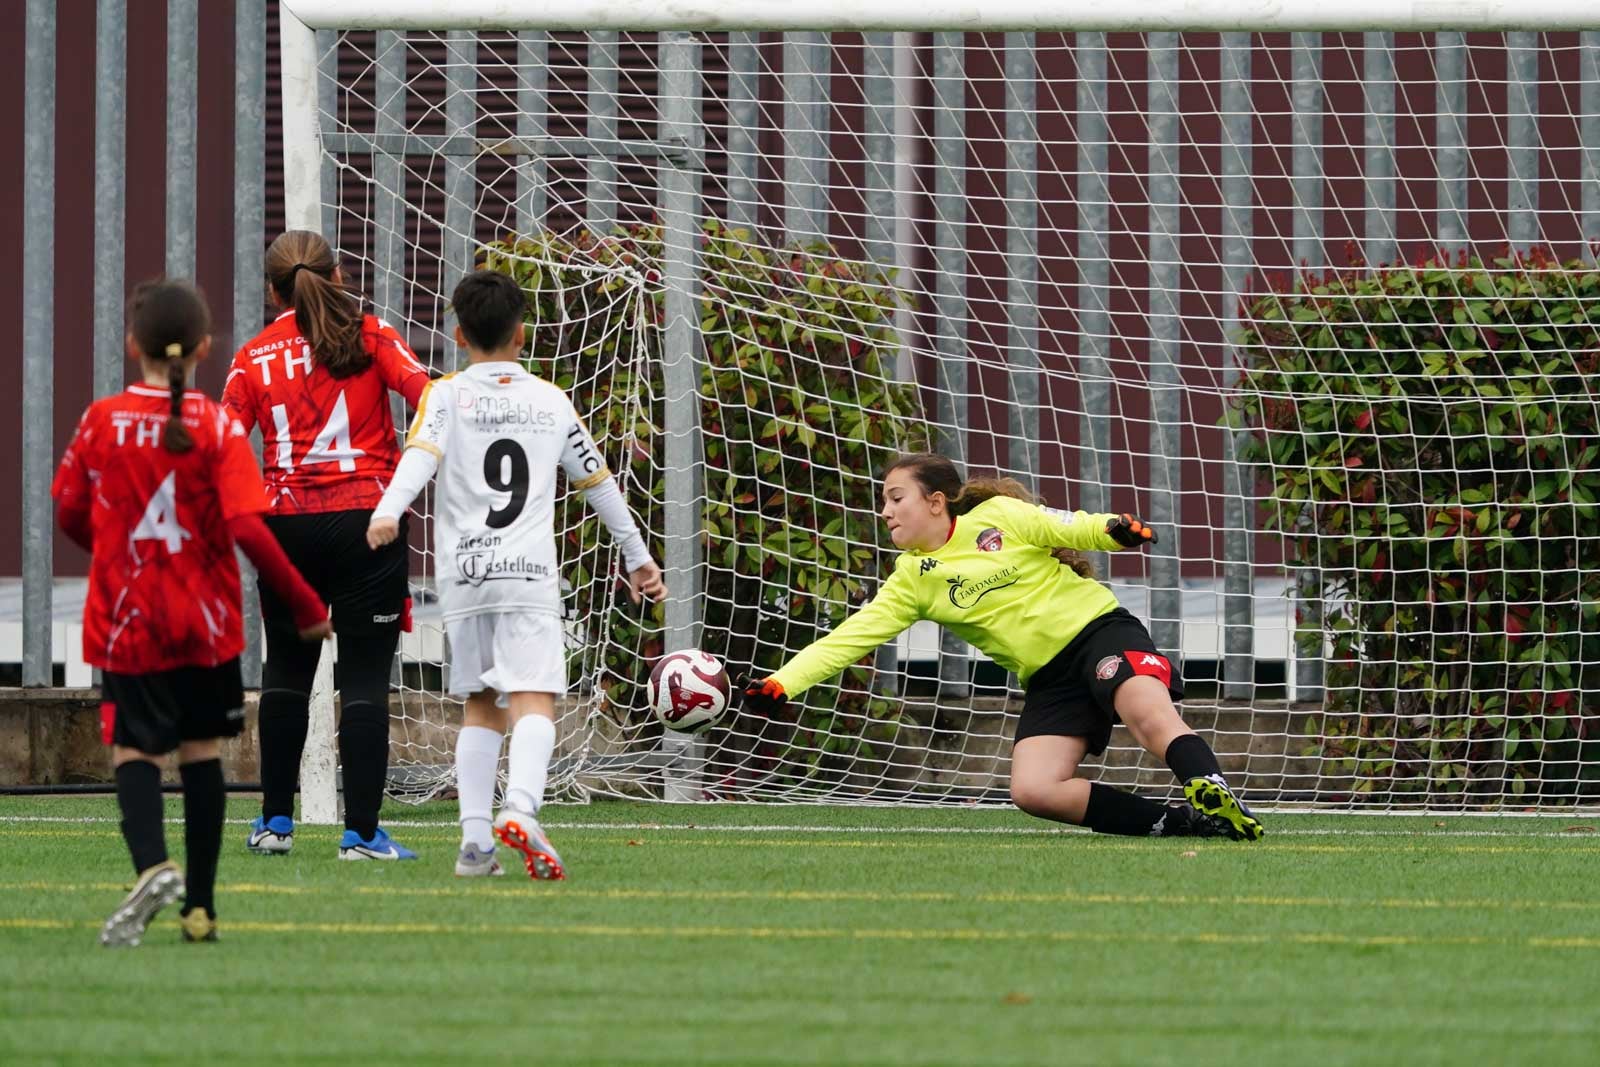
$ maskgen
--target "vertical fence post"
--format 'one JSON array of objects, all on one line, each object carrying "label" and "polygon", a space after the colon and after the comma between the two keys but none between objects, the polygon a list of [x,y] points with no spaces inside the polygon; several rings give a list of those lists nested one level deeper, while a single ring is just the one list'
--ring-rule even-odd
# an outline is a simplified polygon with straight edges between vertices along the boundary
[{"label": "vertical fence post", "polygon": [[1181,288],[1180,108],[1177,97],[1180,85],[1180,37],[1175,32],[1159,32],[1148,35],[1147,100],[1149,131],[1148,195],[1150,232],[1147,275],[1150,343],[1149,362],[1151,417],[1151,482],[1149,518],[1163,540],[1149,549],[1151,635],[1156,645],[1182,669],[1182,598],[1179,550],[1182,530],[1179,499],[1183,434],[1182,420],[1183,386],[1180,368],[1182,326],[1178,301]]},{"label": "vertical fence post", "polygon": [[[1293,183],[1295,194],[1293,260],[1298,268],[1318,271],[1325,265],[1323,196],[1324,190],[1323,137],[1324,97],[1322,85],[1322,37],[1320,33],[1294,33],[1293,38]],[[1303,567],[1296,573],[1295,617],[1290,620],[1289,640],[1294,643],[1294,676],[1286,680],[1293,689],[1295,700],[1321,702],[1324,670],[1322,628],[1322,575],[1316,567]],[[1301,529],[1310,535],[1315,533],[1307,519]]]},{"label": "vertical fence post", "polygon": [[[1097,513],[1108,511],[1110,467],[1109,313],[1110,262],[1107,235],[1109,224],[1108,169],[1107,59],[1104,33],[1081,32],[1076,35],[1077,107],[1077,170],[1075,187],[1078,210],[1077,258],[1078,344],[1076,371],[1080,387],[1079,486],[1076,500],[1069,499],[1067,507]],[[1105,553],[1090,554],[1099,574],[1110,573]]]},{"label": "vertical fence post", "polygon": [[23,646],[22,685],[47,687],[53,683],[52,634],[53,552],[50,486],[53,455],[53,369],[56,45],[56,5],[54,0],[28,0],[25,18],[24,214],[22,259],[30,267],[23,272],[23,393],[28,397],[22,429],[22,496]]},{"label": "vertical fence post", "polygon": [[[935,280],[934,293],[935,345],[937,370],[935,431],[938,450],[964,470],[968,459],[968,308],[966,298],[966,166],[964,33],[943,31],[933,36],[933,74],[934,242]],[[971,653],[966,643],[946,628],[941,630],[938,693],[945,698],[961,699],[970,693]]]},{"label": "vertical fence post", "polygon": [[733,32],[728,35],[728,54],[727,126],[725,144],[727,162],[725,222],[729,229],[746,229],[751,240],[755,239],[759,223],[756,184],[760,159],[758,142],[760,53],[759,34],[752,32]]},{"label": "vertical fence post", "polygon": [[589,33],[588,63],[587,134],[591,155],[588,187],[586,191],[586,218],[596,234],[607,234],[617,222],[619,214],[617,164],[620,146],[618,140],[620,47],[618,34],[610,30]]},{"label": "vertical fence post", "polygon": [[885,270],[893,269],[895,262],[895,231],[897,208],[895,195],[894,122],[895,117],[893,33],[868,33],[863,35],[863,147],[865,178],[864,258]]},{"label": "vertical fence post", "polygon": [[548,209],[548,184],[550,171],[543,154],[543,142],[548,136],[548,76],[549,34],[543,31],[524,31],[517,36],[517,67],[519,79],[517,94],[517,136],[538,146],[535,154],[523,158],[517,169],[517,234],[523,237],[532,236],[541,228]]},{"label": "vertical fence post", "polygon": [[[236,348],[261,326],[264,302],[263,246],[265,230],[265,73],[266,23],[265,0],[235,0],[235,108],[233,172],[234,205],[232,347]],[[239,553],[242,582],[245,647],[241,659],[241,673],[246,688],[259,688],[262,664],[262,629],[255,572],[243,554]]]},{"label": "vertical fence post", "polygon": [[[672,651],[696,647],[699,637],[702,576],[700,549],[702,489],[698,472],[702,454],[699,388],[702,362],[698,326],[701,149],[700,102],[700,45],[690,33],[663,33],[660,51],[661,139],[681,146],[678,154],[662,160],[658,195],[663,234],[665,300],[663,334],[663,380],[665,417],[664,466],[664,571],[670,594],[665,606],[665,650]],[[664,800],[686,802],[701,799],[701,744],[688,734],[667,730],[662,737]]]},{"label": "vertical fence post", "polygon": [[804,244],[828,238],[826,183],[828,179],[826,132],[830,123],[826,90],[826,77],[829,70],[830,48],[825,34],[810,31],[785,34],[783,82],[784,157],[785,225],[789,240]]},{"label": "vertical fence post", "polygon": [[[474,157],[450,154],[445,157],[444,214],[441,247],[440,302],[447,303],[456,284],[471,270],[475,254],[475,244],[473,228],[476,187]],[[447,34],[447,69],[446,127],[449,137],[471,140],[476,132],[478,106],[476,102],[478,37],[469,31],[453,31]],[[459,358],[459,351],[453,343],[454,312],[447,312],[442,337],[445,364],[453,370]]]},{"label": "vertical fence post", "polygon": [[1581,172],[1582,238],[1592,246],[1588,249],[1592,261],[1597,254],[1593,244],[1600,241],[1600,31],[1588,31],[1580,34],[1580,108],[1583,116],[1580,122],[1580,143],[1583,154]]},{"label": "vertical fence post", "polygon": [[1465,217],[1468,194],[1468,159],[1465,145],[1467,98],[1467,49],[1463,32],[1438,32],[1435,39],[1436,101],[1435,155],[1437,172],[1438,194],[1436,232],[1439,244],[1446,247],[1459,246],[1468,239]]},{"label": "vertical fence post", "polygon": [[1536,32],[1512,32],[1506,34],[1507,68],[1506,130],[1508,172],[1507,234],[1514,253],[1526,251],[1539,240],[1539,82],[1540,34]]},{"label": "vertical fence post", "polygon": [[[1243,354],[1234,344],[1241,327],[1239,304],[1244,296],[1252,262],[1250,249],[1254,192],[1251,177],[1253,110],[1251,91],[1251,33],[1223,33],[1221,51],[1221,105],[1222,115],[1221,188],[1223,207],[1221,231],[1223,283],[1219,316],[1224,326],[1224,398],[1239,382],[1243,369]],[[1224,469],[1223,502],[1224,606],[1222,696],[1226,699],[1248,699],[1253,693],[1254,668],[1253,645],[1254,629],[1252,517],[1255,499],[1252,470],[1241,462],[1238,454],[1248,435],[1241,431],[1229,435]]]},{"label": "vertical fence post", "polygon": [[[375,183],[370,193],[373,204],[373,275],[369,283],[377,316],[393,324],[406,321],[405,236],[406,231],[404,157],[400,151],[376,151],[371,165]],[[404,34],[394,31],[378,31],[375,36],[374,107],[374,128],[379,140],[406,133],[406,73],[408,45]],[[403,415],[404,407],[402,402],[395,404],[395,415]]]},{"label": "vertical fence post", "polygon": [[1365,211],[1363,253],[1366,262],[1374,267],[1394,261],[1398,254],[1395,223],[1396,188],[1395,131],[1395,87],[1393,63],[1393,33],[1364,33],[1362,81],[1365,107],[1364,128],[1364,169]]},{"label": "vertical fence post", "polygon": [[100,0],[97,7],[95,141],[94,396],[100,398],[120,391],[124,382],[124,339],[126,160],[126,0]]},{"label": "vertical fence post", "polygon": [[196,259],[196,191],[198,68],[198,0],[167,0],[166,195],[165,199],[166,273],[169,277],[193,279]]},{"label": "vertical fence post", "polygon": [[1035,493],[1039,493],[1040,379],[1038,288],[1038,134],[1036,124],[1038,78],[1034,33],[1009,33],[1005,39],[1005,109],[1007,233],[1006,259],[1007,277],[1006,303],[1008,320],[1007,347],[1011,401],[1008,414],[1007,468],[1021,477]]}]

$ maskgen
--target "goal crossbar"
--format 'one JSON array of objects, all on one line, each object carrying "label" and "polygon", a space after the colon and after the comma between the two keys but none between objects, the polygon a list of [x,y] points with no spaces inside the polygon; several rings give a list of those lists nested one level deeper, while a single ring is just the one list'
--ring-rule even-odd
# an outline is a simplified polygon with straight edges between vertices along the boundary
[{"label": "goal crossbar", "polygon": [[653,0],[417,0],[286,0],[285,8],[311,29],[630,31],[828,30],[837,32],[1030,31],[1191,31],[1195,32],[1517,30],[1564,31],[1600,28],[1600,6],[1589,0],[1279,0],[1242,4],[1225,0],[1145,0],[1139,4],[1111,5],[1099,0],[922,0],[864,5],[855,0],[698,0],[666,4]]}]

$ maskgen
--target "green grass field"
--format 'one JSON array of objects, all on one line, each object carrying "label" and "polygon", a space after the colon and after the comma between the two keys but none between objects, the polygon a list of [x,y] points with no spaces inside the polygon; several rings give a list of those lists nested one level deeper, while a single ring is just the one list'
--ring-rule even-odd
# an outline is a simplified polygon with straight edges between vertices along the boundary
[{"label": "green grass field", "polygon": [[[1600,823],[1544,819],[1270,817],[1264,842],[1129,840],[1060,832],[1016,812],[592,804],[546,808],[546,823],[572,874],[566,883],[454,879],[454,805],[389,806],[387,825],[423,858],[403,865],[338,863],[333,829],[302,827],[290,857],[253,857],[241,845],[252,800],[232,800],[219,889],[222,944],[181,944],[174,908],[155,922],[140,949],[103,950],[95,932],[132,878],[111,799],[0,799],[0,1062],[305,1062],[637,1064],[1318,1064],[1593,1064],[1600,1061],[1600,893]],[[181,858],[181,827],[168,825],[169,843]]]}]

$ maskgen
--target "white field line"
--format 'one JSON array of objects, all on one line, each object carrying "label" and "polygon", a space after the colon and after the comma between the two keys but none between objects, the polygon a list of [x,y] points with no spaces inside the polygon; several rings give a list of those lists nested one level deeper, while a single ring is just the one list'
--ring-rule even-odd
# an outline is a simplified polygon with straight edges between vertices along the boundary
[{"label": "white field line", "polygon": [[[837,826],[795,824],[785,825],[706,825],[687,823],[554,821],[541,824],[547,829],[595,831],[658,831],[755,834],[792,833],[868,835],[922,834],[949,835],[1040,836],[1089,834],[1088,830],[1071,826],[1000,828]],[[1583,839],[1600,827],[1583,826],[1583,832],[1563,831],[1515,832],[1511,831],[1446,829],[1399,830],[1269,827],[1269,836],[1341,837],[1385,837],[1544,838]],[[93,823],[116,823],[120,820],[105,816],[78,816],[0,815],[0,825],[38,823],[76,824]],[[384,820],[385,827],[408,828],[456,828],[457,821],[427,820]],[[249,825],[250,819],[227,820],[231,825]],[[167,818],[166,824],[182,825],[182,818]]]}]

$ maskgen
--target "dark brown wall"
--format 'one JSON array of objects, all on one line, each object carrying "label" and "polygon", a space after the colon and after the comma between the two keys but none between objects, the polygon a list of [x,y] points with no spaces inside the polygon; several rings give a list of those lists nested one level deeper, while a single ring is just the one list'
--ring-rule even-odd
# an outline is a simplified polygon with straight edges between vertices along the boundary
[{"label": "dark brown wall", "polygon": [[[1185,36],[1179,97],[1184,113],[1181,310],[1185,399],[1181,553],[1196,576],[1221,557],[1221,376],[1225,352],[1217,310],[1220,217],[1217,35]],[[1076,280],[1075,75],[1066,34],[1040,34],[1041,359],[1047,374],[1040,490],[1051,503],[1074,505],[1079,496]],[[1111,226],[1108,249],[1114,261],[1111,356],[1115,507],[1146,507],[1133,487],[1148,484],[1144,247],[1144,46],[1139,34],[1108,38]],[[91,393],[95,0],[59,0],[57,117],[55,442],[58,455]],[[232,0],[207,0],[201,7],[197,279],[212,298],[217,355],[201,373],[201,385],[215,392],[236,339],[232,316]],[[164,257],[165,0],[129,3],[127,277],[130,284],[162,271]],[[1254,287],[1292,270],[1287,33],[1255,37]],[[1348,244],[1364,237],[1359,33],[1324,37],[1327,90],[1324,264],[1345,265]],[[985,279],[1002,278],[1005,214],[1002,195],[1000,34],[969,39],[969,265]],[[1432,154],[1435,75],[1426,37],[1396,35],[1398,228],[1402,259],[1430,253],[1436,190]],[[1542,61],[1540,218],[1545,238],[1562,258],[1584,253],[1576,222],[1580,158],[1576,125],[1577,35],[1549,33]],[[1487,256],[1506,241],[1505,83],[1501,35],[1468,35],[1470,169],[1469,240]],[[972,401],[966,423],[977,432],[973,465],[1006,463],[1004,292],[978,278],[969,287]],[[765,35],[763,43],[761,220],[774,231],[782,224],[780,47],[778,35]],[[0,270],[0,315],[12,325],[12,349],[20,353],[22,154],[0,152],[0,198],[13,251]],[[23,120],[23,4],[11,2],[0,7],[0,143],[20,145]],[[561,34],[551,48],[551,105],[575,121],[551,126],[557,137],[581,133],[587,52],[579,35]],[[647,35],[622,49],[623,137],[653,134],[654,46]],[[275,2],[268,0],[268,215],[262,241],[282,227]],[[437,232],[421,226],[407,266],[414,318],[426,322],[436,313]],[[858,251],[861,166],[834,166],[835,237],[847,255]],[[844,160],[859,156],[860,90],[839,81],[834,149]],[[582,168],[564,162],[552,196],[554,225],[571,224],[582,214]],[[358,282],[370,234],[347,212],[335,238]],[[653,177],[627,168],[624,218],[648,218]],[[417,81],[407,107],[419,132],[438,125],[436,86]],[[8,461],[20,454],[21,394],[16,388],[0,391]],[[341,55],[347,80],[370,80],[370,35],[357,34]],[[19,530],[15,519],[0,523],[0,574],[19,573]],[[720,130],[709,135],[707,207],[720,207]],[[84,556],[58,537],[56,573],[83,573]],[[19,499],[18,462],[0,462],[0,502]],[[836,70],[859,71],[859,39],[842,34]],[[707,47],[707,90],[713,97],[725,87],[718,47]],[[414,179],[409,196],[433,216],[443,213],[437,194]],[[493,164],[478,168],[504,198],[508,172]],[[926,254],[913,268],[931,291],[935,265]],[[1262,537],[1257,561],[1270,564],[1276,541]],[[489,240],[500,223],[485,211],[479,236]],[[724,111],[709,99],[705,119],[719,124]],[[413,44],[421,56],[442,54],[442,45]],[[505,54],[508,44],[487,42],[485,54]],[[350,119],[368,126],[357,104]],[[933,214],[924,196],[919,217]]]},{"label": "dark brown wall", "polygon": [[[55,359],[54,444],[59,456],[93,392],[94,127],[96,7],[94,0],[58,0],[57,38],[54,345]],[[201,386],[216,395],[233,348],[233,86],[234,16],[232,0],[208,0],[199,5],[198,122],[196,197],[197,229],[196,279],[208,295],[214,319],[215,355],[198,373]],[[127,287],[163,272],[165,260],[165,107],[166,13],[164,0],[137,0],[128,4],[126,105],[127,119],[126,225],[124,238]],[[0,230],[9,235],[9,253],[0,266],[0,319],[8,323],[13,365],[20,370],[22,249],[22,154],[15,149],[0,154]],[[21,146],[24,117],[24,4],[0,4],[0,144]],[[24,397],[13,387],[0,392],[0,424],[8,427],[0,465],[0,501],[8,501],[7,518],[0,526],[0,574],[20,574],[20,526],[13,502],[20,500],[20,420]],[[55,540],[55,570],[58,575],[84,574],[86,556],[60,535]],[[269,21],[275,25],[277,4],[269,2]]]}]

